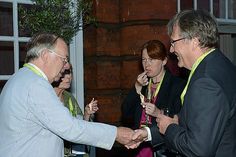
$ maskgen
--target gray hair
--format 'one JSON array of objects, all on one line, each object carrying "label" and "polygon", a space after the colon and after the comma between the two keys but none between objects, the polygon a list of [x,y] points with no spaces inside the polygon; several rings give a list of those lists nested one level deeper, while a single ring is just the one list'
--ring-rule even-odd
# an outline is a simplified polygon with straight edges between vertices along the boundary
[{"label": "gray hair", "polygon": [[43,50],[46,49],[54,49],[55,47],[56,42],[59,37],[54,34],[48,33],[40,33],[35,35],[34,35],[27,44],[27,52],[25,61],[26,63],[39,57]]},{"label": "gray hair", "polygon": [[198,38],[198,39],[202,48],[209,47],[207,48],[217,47],[219,36],[218,32],[217,23],[214,17],[207,12],[202,10],[185,10],[175,15],[169,22],[167,26],[168,31],[168,35],[171,36],[173,32],[173,28],[174,26],[178,26],[180,30],[180,35],[185,38],[189,39]]}]

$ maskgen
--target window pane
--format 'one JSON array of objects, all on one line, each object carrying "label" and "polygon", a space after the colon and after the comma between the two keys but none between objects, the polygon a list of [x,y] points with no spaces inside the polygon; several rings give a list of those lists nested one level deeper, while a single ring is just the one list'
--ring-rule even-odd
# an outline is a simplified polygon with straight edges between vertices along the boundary
[{"label": "window pane", "polygon": [[209,2],[209,0],[197,0],[197,8],[200,9],[210,11]]},{"label": "window pane", "polygon": [[19,43],[19,68],[23,67],[24,61],[25,61],[26,51],[26,43],[21,42],[23,43]]},{"label": "window pane", "polygon": [[219,0],[213,0],[213,15],[217,18],[221,17],[220,16],[220,10],[221,12],[220,8],[220,4]]},{"label": "window pane", "polygon": [[22,37],[30,37],[30,30],[26,28],[24,29],[22,28],[21,23],[25,22],[22,20],[21,13],[22,11],[20,10],[25,9],[31,9],[29,8],[33,5],[27,4],[18,4],[18,9],[19,7],[18,12],[18,17],[19,21],[18,19],[19,32],[19,36]]},{"label": "window pane", "polygon": [[13,14],[12,3],[0,2],[0,35],[3,36],[13,36]]},{"label": "window pane", "polygon": [[7,81],[5,80],[0,80],[0,94],[4,86]]},{"label": "window pane", "polygon": [[0,53],[0,75],[12,75],[14,72],[14,59],[13,46],[13,42],[0,42],[0,48],[1,46]]},{"label": "window pane", "polygon": [[216,18],[226,18],[225,15],[225,0],[213,0],[213,13]]},{"label": "window pane", "polygon": [[236,7],[236,0],[228,0],[228,18],[231,19],[236,19],[236,9],[235,11]]},{"label": "window pane", "polygon": [[193,9],[193,0],[181,0],[180,3],[180,9],[182,10],[189,9]]}]

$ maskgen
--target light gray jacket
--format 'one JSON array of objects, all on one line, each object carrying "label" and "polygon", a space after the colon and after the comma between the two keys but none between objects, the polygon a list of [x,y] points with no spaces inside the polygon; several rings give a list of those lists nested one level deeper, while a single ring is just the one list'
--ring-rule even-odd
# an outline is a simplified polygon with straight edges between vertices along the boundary
[{"label": "light gray jacket", "polygon": [[30,156],[39,157],[63,157],[64,153],[63,139],[77,143],[85,144],[110,150],[115,140],[117,131],[116,127],[104,124],[83,121],[72,117],[67,108],[64,107],[61,103],[50,83],[44,78],[34,73],[25,66],[12,76],[3,89],[0,98],[0,156],[9,157],[32,157]]}]

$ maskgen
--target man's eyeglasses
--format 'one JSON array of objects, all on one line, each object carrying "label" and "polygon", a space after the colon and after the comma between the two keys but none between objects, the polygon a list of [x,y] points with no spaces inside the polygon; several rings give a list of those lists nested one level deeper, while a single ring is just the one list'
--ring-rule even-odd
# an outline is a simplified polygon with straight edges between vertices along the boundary
[{"label": "man's eyeglasses", "polygon": [[53,50],[49,49],[48,50],[53,53],[57,56],[63,59],[63,63],[65,64],[69,62],[69,58],[67,57],[63,57],[65,56],[60,55]]},{"label": "man's eyeglasses", "polygon": [[172,47],[174,47],[174,43],[178,41],[180,41],[187,38],[184,37],[182,38],[177,39],[175,40],[171,40],[170,43]]}]

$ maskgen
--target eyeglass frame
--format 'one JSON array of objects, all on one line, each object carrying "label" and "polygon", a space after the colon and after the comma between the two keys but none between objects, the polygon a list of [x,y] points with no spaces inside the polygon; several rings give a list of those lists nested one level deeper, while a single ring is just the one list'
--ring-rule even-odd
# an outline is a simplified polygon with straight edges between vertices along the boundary
[{"label": "eyeglass frame", "polygon": [[186,39],[186,37],[183,37],[175,40],[171,40],[170,43],[172,47],[174,47],[174,43],[182,40]]},{"label": "eyeglass frame", "polygon": [[155,59],[151,58],[142,58],[142,63],[146,63],[145,64],[147,63],[152,64]]},{"label": "eyeglass frame", "polygon": [[63,59],[63,62],[64,64],[69,63],[69,58],[67,57],[65,57],[55,52],[54,50],[49,49],[47,50],[53,53],[57,56]]}]

